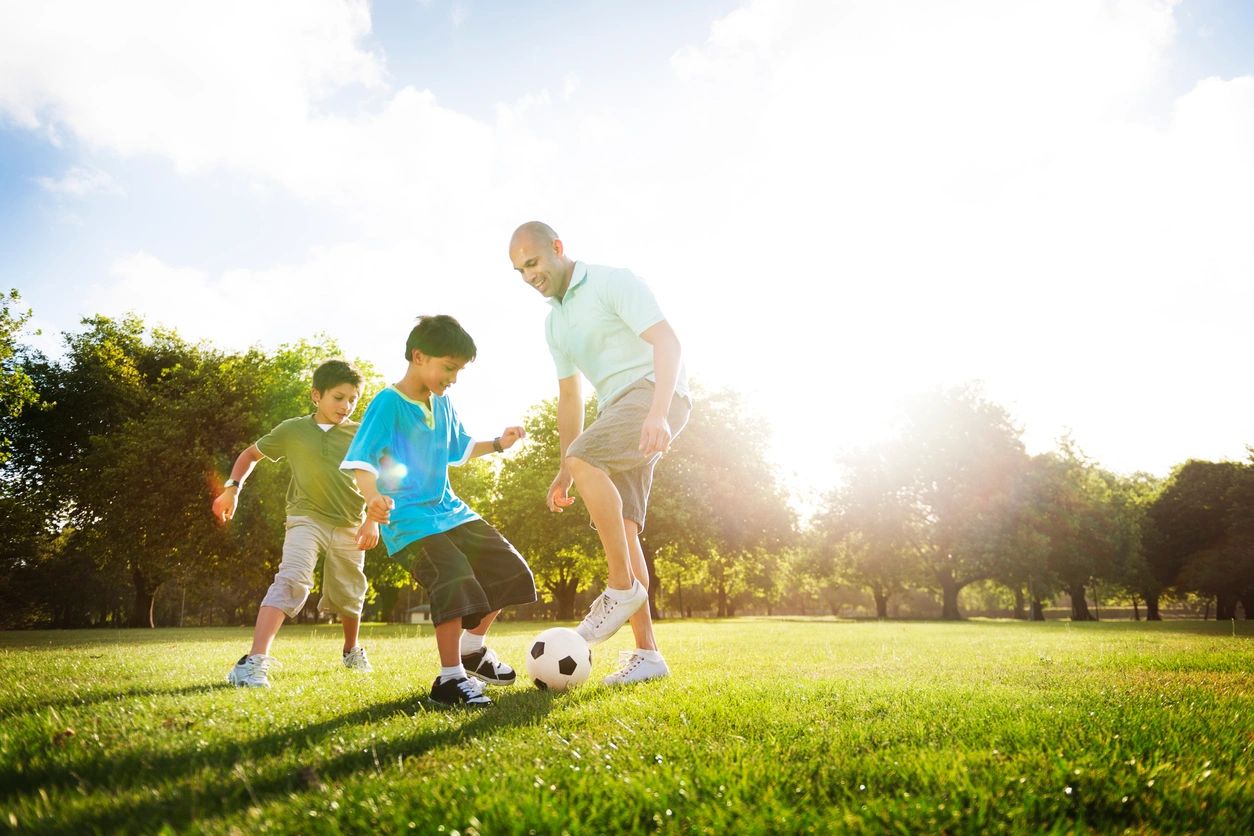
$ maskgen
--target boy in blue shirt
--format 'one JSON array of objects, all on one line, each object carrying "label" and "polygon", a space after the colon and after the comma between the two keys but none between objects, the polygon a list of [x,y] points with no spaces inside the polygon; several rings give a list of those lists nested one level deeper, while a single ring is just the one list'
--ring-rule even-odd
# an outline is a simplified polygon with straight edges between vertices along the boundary
[{"label": "boy in blue shirt", "polygon": [[451,316],[421,316],[406,342],[407,371],[399,382],[379,393],[370,405],[340,467],[352,472],[366,501],[368,517],[383,524],[382,536],[389,555],[407,569],[428,593],[441,667],[428,698],[437,705],[491,706],[481,683],[509,685],[517,679],[514,671],[483,643],[490,625],[503,607],[536,601],[533,574],[516,549],[451,491],[447,468],[491,452],[503,452],[526,435],[521,427],[511,426],[493,441],[474,441],[465,430],[445,393],[477,352],[473,340]]}]

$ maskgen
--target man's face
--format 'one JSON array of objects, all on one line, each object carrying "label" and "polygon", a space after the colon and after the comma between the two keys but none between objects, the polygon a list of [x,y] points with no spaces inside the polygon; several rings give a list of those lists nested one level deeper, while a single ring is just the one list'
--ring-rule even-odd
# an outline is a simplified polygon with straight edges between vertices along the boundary
[{"label": "man's face", "polygon": [[316,419],[318,423],[339,425],[349,418],[353,412],[360,395],[360,391],[358,387],[350,383],[342,383],[321,392],[315,389],[311,391],[311,396],[316,406]]},{"label": "man's face", "polygon": [[511,241],[510,255],[513,266],[521,275],[525,282],[547,298],[561,298],[569,281],[568,269],[569,265],[563,257],[563,248],[560,240],[548,241],[537,240],[534,236],[523,234]]},{"label": "man's face", "polygon": [[448,388],[456,382],[458,374],[464,367],[467,361],[462,358],[450,357],[435,357],[422,354],[420,351],[415,351],[415,359],[420,381],[425,388],[437,395],[443,395]]}]

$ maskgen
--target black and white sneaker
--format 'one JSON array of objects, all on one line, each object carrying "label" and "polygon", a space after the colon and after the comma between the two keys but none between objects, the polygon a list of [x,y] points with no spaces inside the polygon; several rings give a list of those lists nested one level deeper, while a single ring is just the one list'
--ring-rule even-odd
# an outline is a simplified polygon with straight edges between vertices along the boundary
[{"label": "black and white sneaker", "polygon": [[484,647],[473,653],[461,656],[461,662],[468,674],[488,684],[508,686],[513,684],[516,680],[516,673],[511,667],[500,661],[496,654],[490,648]]},{"label": "black and white sneaker", "polygon": [[478,707],[486,707],[492,705],[492,701],[484,694],[483,684],[473,679],[462,677],[442,682],[438,676],[431,688],[428,698],[428,702],[442,707],[455,707],[459,706]]}]

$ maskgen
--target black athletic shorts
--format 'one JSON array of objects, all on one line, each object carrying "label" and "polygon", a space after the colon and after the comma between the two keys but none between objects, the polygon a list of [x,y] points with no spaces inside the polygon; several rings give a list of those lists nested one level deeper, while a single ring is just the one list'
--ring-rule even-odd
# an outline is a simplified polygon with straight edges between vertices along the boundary
[{"label": "black athletic shorts", "polygon": [[490,525],[481,519],[475,519],[445,532],[417,540],[393,555],[393,559],[405,567],[426,591],[430,601],[432,624],[438,624],[460,617],[464,628],[473,629],[489,613],[507,606],[531,603],[537,600],[533,575],[525,561],[514,547]]}]

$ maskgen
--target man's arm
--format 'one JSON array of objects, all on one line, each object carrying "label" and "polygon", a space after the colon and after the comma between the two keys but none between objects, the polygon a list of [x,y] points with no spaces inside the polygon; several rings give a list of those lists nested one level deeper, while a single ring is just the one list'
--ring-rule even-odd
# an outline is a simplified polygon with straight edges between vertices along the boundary
[{"label": "man's arm", "polygon": [[251,473],[258,461],[265,457],[254,443],[240,453],[232,467],[229,479],[235,483],[231,486],[225,488],[214,500],[212,506],[214,517],[224,524],[233,517],[237,506],[238,495],[243,483]]},{"label": "man's arm", "polygon": [[650,411],[643,424],[639,448],[645,455],[666,452],[672,439],[672,432],[667,417],[678,379],[682,351],[678,337],[667,321],[663,320],[646,329],[640,336],[653,347],[654,360],[655,392]]},{"label": "man's arm", "polygon": [[574,500],[567,494],[574,480],[566,465],[566,454],[569,447],[583,430],[584,406],[579,375],[576,374],[559,380],[559,393],[557,411],[557,420],[559,435],[559,470],[549,489],[547,503],[550,510],[558,512],[572,504]]}]

